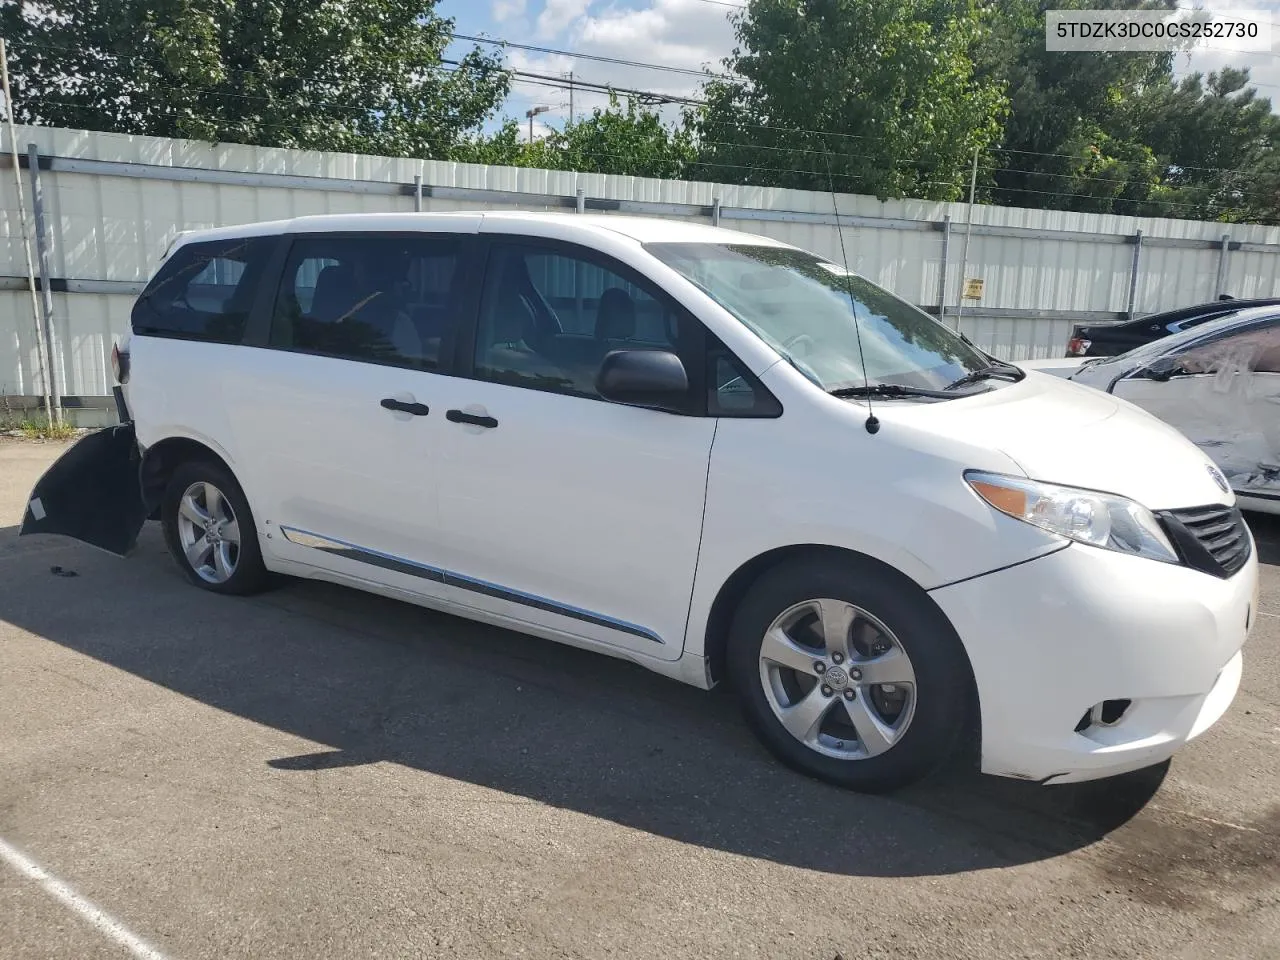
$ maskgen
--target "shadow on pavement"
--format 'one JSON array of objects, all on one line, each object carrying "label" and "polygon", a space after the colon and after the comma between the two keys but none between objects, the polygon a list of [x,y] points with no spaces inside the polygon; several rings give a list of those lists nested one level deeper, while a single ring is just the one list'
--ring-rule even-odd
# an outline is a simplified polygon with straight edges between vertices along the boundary
[{"label": "shadow on pavement", "polygon": [[[0,587],[0,616],[25,630],[223,711],[330,746],[328,750],[270,761],[279,770],[310,771],[387,761],[583,813],[679,841],[804,868],[850,875],[897,876],[938,875],[1049,858],[1094,842],[1141,810],[1165,777],[1167,765],[1104,783],[1048,788],[953,770],[890,797],[861,796],[807,779],[777,764],[747,733],[728,694],[691,689],[616,660],[327,584],[293,581],[252,600],[216,597],[186,584],[166,554],[156,524],[147,524],[134,557],[123,561],[56,538],[29,538],[15,544],[16,528],[0,530],[0,546],[11,547]],[[77,572],[75,577],[50,575],[52,563]]]}]

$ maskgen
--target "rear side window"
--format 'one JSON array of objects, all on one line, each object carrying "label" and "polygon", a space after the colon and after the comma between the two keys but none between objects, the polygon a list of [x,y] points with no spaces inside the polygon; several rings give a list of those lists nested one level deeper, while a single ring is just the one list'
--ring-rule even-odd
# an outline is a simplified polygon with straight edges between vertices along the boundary
[{"label": "rear side window", "polygon": [[448,234],[424,234],[408,237],[374,234],[362,236],[316,236],[297,239],[289,251],[275,305],[269,342],[271,347],[432,371],[439,366],[442,345],[457,324],[456,279],[462,238]]},{"label": "rear side window", "polygon": [[135,304],[132,314],[132,328],[135,334],[173,337],[223,343],[238,343],[242,339],[249,313],[275,237],[254,237],[185,244],[178,248],[155,275]]}]

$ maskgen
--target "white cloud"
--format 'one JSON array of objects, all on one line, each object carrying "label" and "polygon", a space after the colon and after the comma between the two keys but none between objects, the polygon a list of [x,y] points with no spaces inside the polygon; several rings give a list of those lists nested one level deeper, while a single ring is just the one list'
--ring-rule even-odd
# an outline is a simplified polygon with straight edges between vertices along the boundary
[{"label": "white cloud", "polygon": [[[573,70],[575,84],[588,83],[676,96],[697,96],[702,83],[701,69],[720,70],[720,62],[733,48],[733,33],[727,17],[731,8],[698,0],[641,0],[645,5],[639,8],[619,6],[623,0],[548,0],[538,19],[539,39],[551,46],[579,53],[697,71],[692,74],[607,63],[572,56],[535,54],[509,48],[506,53],[507,64],[518,70],[559,78]],[[523,120],[524,111],[535,105],[549,105],[554,109],[538,118],[534,126],[545,119],[551,126],[560,126],[569,118],[569,79],[558,87],[517,77],[503,114]],[[608,104],[608,94],[585,90],[579,85],[574,88],[572,99],[575,114],[580,117]],[[667,107],[661,111],[669,122],[678,119],[680,107]],[[543,28],[562,21],[555,35],[543,37]],[[511,40],[525,39],[509,34]]]},{"label": "white cloud", "polygon": [[546,0],[544,8],[537,20],[535,30],[538,37],[542,39],[550,39],[555,37],[568,26],[587,12],[592,0]]},{"label": "white cloud", "polygon": [[[721,69],[721,60],[731,52],[734,38],[728,16],[730,8],[697,0],[655,0],[650,6],[636,9],[609,8],[598,15],[582,17],[574,26],[575,49],[583,52],[634,60],[687,70]],[[611,72],[627,71],[626,80],[616,79],[618,85],[667,93],[694,94],[701,85],[701,78],[687,74],[632,68],[610,67]]]},{"label": "white cloud", "polygon": [[522,16],[525,12],[526,6],[526,0],[493,0],[491,11],[492,19],[496,22],[501,23],[514,18]]}]

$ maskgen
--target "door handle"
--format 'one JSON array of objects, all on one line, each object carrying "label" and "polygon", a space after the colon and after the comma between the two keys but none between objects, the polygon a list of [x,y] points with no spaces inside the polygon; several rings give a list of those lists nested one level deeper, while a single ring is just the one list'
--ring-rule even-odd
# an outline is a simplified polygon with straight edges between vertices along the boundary
[{"label": "door handle", "polygon": [[446,412],[446,419],[452,422],[469,424],[487,428],[494,428],[498,427],[498,422],[494,417],[469,414],[457,409],[451,409]]},{"label": "door handle", "polygon": [[417,416],[426,416],[429,412],[429,406],[420,403],[401,401],[394,398],[385,398],[380,401],[380,406],[389,410],[404,412]]}]

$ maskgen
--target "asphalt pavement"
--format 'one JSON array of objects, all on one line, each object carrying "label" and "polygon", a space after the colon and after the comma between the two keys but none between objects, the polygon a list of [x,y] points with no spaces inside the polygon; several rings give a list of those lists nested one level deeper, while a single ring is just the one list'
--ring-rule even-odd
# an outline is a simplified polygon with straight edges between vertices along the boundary
[{"label": "asphalt pavement", "polygon": [[727,694],[689,689],[615,660],[326,584],[292,581],[253,599],[218,598],[188,586],[166,554],[157,525],[149,523],[135,555],[124,561],[57,537],[16,537],[29,487],[64,446],[0,440],[0,958],[483,957],[806,958],[1274,958],[1280,956],[1280,569],[1280,522],[1251,516],[1264,565],[1261,613],[1246,650],[1243,688],[1227,717],[1163,768],[1104,783],[1045,788],[952,770],[893,797],[865,797],[808,780],[778,765],[751,739]]}]

